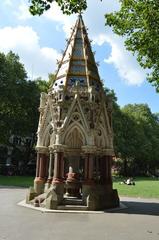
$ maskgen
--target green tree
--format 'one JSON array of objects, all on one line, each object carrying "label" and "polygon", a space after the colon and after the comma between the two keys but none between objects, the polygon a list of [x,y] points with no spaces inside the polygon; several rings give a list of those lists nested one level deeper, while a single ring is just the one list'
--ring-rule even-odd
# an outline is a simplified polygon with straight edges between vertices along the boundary
[{"label": "green tree", "polygon": [[50,85],[49,82],[48,82],[44,80],[40,77],[34,80],[34,81],[36,85],[39,90],[39,92],[46,92],[46,94],[48,90]]},{"label": "green tree", "polygon": [[1,131],[0,140],[3,141],[7,141],[9,136],[13,130],[17,126],[16,121],[17,117],[15,117],[19,115],[19,110],[20,100],[18,96],[18,95],[21,90],[21,86],[25,83],[27,76],[25,70],[23,66],[19,61],[19,57],[10,51],[6,56],[4,54],[0,53],[0,133]]},{"label": "green tree", "polygon": [[155,174],[155,169],[159,167],[159,148],[158,150],[159,142],[159,125],[155,115],[151,113],[150,108],[145,104],[130,104],[125,106],[125,107],[121,109],[125,117],[126,121],[122,121],[123,127],[123,138],[124,142],[123,146],[119,145],[120,154],[124,160],[125,165],[125,169],[129,167],[129,170],[137,174]]},{"label": "green tree", "polygon": [[73,13],[77,13],[82,11],[86,9],[87,7],[87,1],[85,0],[30,0],[31,4],[30,8],[30,12],[34,15],[41,15],[44,11],[49,9],[51,5],[51,3],[56,2],[60,7],[63,12],[64,13],[69,15]]},{"label": "green tree", "polygon": [[0,133],[1,131],[0,138],[0,143],[8,143],[9,137],[14,134],[21,136],[28,136],[34,132],[37,127],[38,117],[38,109],[40,92],[35,82],[27,80],[27,75],[23,65],[20,62],[19,57],[12,52],[10,52],[6,55],[0,53]]},{"label": "green tree", "polygon": [[51,87],[55,81],[56,79],[56,78],[55,74],[51,73],[49,73],[48,76],[48,86]]},{"label": "green tree", "polygon": [[112,99],[113,107],[113,121],[114,143],[114,148],[117,159],[119,159],[118,163],[120,166],[120,173],[125,176],[136,175],[156,174],[156,169],[159,169],[159,117],[159,113],[153,114],[147,104],[129,104],[122,108],[119,107],[114,91],[105,88],[106,97],[107,101]]},{"label": "green tree", "polygon": [[114,32],[119,35],[125,37],[125,44],[126,48],[132,52],[137,56],[137,59],[142,67],[149,70],[150,72],[147,79],[155,86],[157,91],[159,92],[159,32],[159,1],[153,0],[120,0],[121,6],[119,11],[105,15],[106,19],[106,24],[112,27]]},{"label": "green tree", "polygon": [[45,80],[40,77],[39,77],[36,79],[34,81],[40,93],[42,92],[46,92],[47,93],[50,87],[51,87],[55,80],[55,74],[51,73],[49,73],[48,76],[48,81]]}]

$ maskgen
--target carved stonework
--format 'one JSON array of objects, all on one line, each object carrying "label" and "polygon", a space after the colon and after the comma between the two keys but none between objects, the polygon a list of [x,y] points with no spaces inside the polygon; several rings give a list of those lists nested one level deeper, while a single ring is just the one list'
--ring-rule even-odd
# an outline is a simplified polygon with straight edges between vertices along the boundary
[{"label": "carved stonework", "polygon": [[[36,202],[40,202],[44,197],[43,205],[58,207],[59,203],[64,205],[67,196],[82,197],[83,204],[88,204],[87,209],[95,208],[99,208],[101,202],[106,200],[108,194],[108,199],[112,199],[112,205],[109,203],[112,207],[115,206],[113,197],[113,193],[111,177],[111,158],[114,154],[113,148],[112,117],[112,107],[111,100],[105,94],[102,83],[99,76],[98,70],[87,34],[87,33],[81,14],[78,18],[70,38],[67,42],[67,46],[59,63],[54,83],[50,88],[48,94],[42,93],[40,100],[40,105],[39,109],[40,113],[39,124],[37,134],[37,166],[36,177],[34,186],[36,195],[45,192],[45,197],[41,196],[36,197]],[[98,195],[94,198],[92,194],[92,189],[99,189],[93,193]],[[100,199],[98,205],[95,200],[96,198]],[[94,205],[91,205],[92,201],[94,201]]]}]

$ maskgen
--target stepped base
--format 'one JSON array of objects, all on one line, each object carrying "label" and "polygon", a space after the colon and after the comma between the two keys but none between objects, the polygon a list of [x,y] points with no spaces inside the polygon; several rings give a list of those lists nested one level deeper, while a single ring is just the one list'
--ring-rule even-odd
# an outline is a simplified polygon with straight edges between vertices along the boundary
[{"label": "stepped base", "polygon": [[61,205],[57,206],[57,209],[60,210],[75,210],[84,211],[88,210],[88,207],[86,206],[81,198],[73,197],[64,197],[64,198]]},{"label": "stepped base", "polygon": [[54,185],[47,190],[47,191],[42,194],[38,195],[33,191],[35,189],[31,189],[27,195],[26,202],[26,203],[34,205],[36,207],[40,207],[48,209],[61,210],[70,210],[91,211],[97,211],[105,209],[115,208],[119,206],[119,199],[117,191],[112,189],[111,186],[107,185],[108,186],[100,185],[83,185],[82,192],[81,196],[67,196],[66,192],[64,195],[64,187],[62,184],[58,185]]},{"label": "stepped base", "polygon": [[64,197],[62,204],[65,205],[84,205],[83,200],[81,198],[73,197]]},{"label": "stepped base", "polygon": [[88,207],[87,206],[77,205],[59,205],[57,208],[57,210],[70,210],[74,211],[72,210],[79,211],[84,211],[88,210]]}]

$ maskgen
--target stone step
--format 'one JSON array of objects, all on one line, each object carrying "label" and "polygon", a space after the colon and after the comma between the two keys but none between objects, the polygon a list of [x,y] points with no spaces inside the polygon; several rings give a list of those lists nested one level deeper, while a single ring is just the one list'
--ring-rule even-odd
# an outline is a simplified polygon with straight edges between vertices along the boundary
[{"label": "stone step", "polygon": [[84,211],[88,210],[87,207],[88,206],[80,205],[59,205],[57,208],[57,210],[70,210],[75,211],[73,210],[78,211]]},{"label": "stone step", "polygon": [[83,205],[83,203],[82,199],[76,198],[64,198],[63,203],[63,205]]}]

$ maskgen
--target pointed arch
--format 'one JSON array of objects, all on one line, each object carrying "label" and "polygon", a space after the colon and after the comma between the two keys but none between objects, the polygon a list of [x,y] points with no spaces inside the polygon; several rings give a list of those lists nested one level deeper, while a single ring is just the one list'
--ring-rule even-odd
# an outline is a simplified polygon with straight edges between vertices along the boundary
[{"label": "pointed arch", "polygon": [[89,130],[89,127],[86,119],[81,106],[80,101],[77,95],[75,95],[75,97],[70,108],[66,118],[65,118],[64,122],[62,126],[63,128],[67,128],[69,126],[72,115],[73,114],[75,113],[73,112],[78,112],[80,116],[81,121],[83,125],[86,130]]},{"label": "pointed arch", "polygon": [[85,145],[87,141],[87,137],[85,132],[83,128],[79,123],[75,122],[76,123],[72,123],[68,128],[66,132],[63,136],[63,144],[67,145],[73,148],[79,148],[83,145]]},{"label": "pointed arch", "polygon": [[52,127],[50,123],[49,123],[44,132],[43,133],[42,140],[43,138],[42,145],[43,146],[48,147],[50,144],[50,131]]},{"label": "pointed arch", "polygon": [[107,133],[105,128],[100,124],[98,128],[96,130],[96,134],[95,132],[94,138],[95,144],[96,146],[102,148],[100,147],[105,148],[109,146],[109,137]]}]

